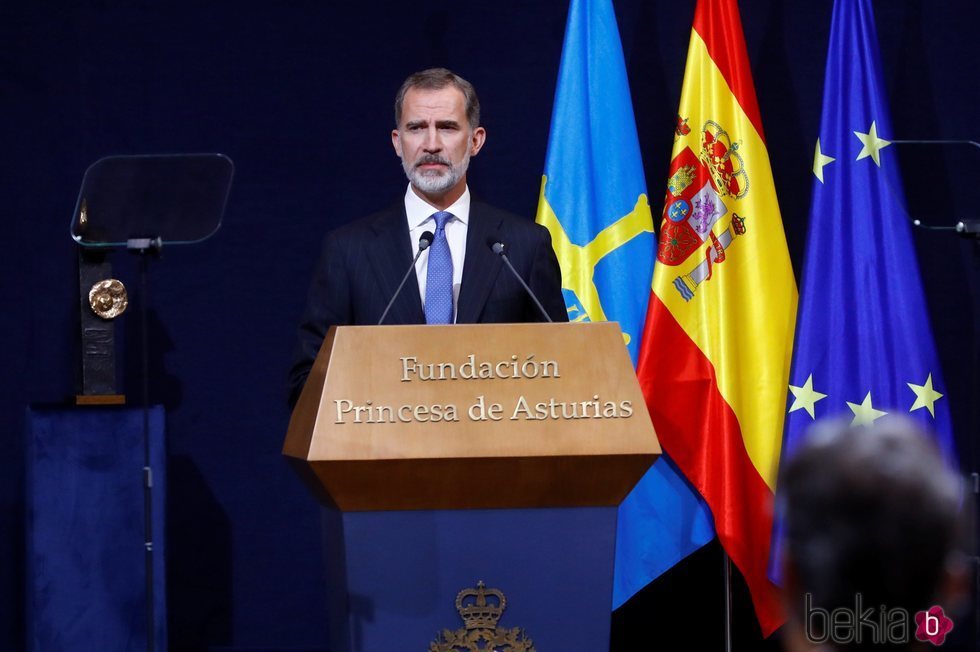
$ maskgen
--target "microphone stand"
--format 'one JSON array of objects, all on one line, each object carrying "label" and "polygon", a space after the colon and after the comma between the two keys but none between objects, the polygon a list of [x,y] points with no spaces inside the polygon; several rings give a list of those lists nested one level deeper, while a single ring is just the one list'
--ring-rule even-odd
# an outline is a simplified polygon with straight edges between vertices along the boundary
[{"label": "microphone stand", "polygon": [[414,269],[417,262],[422,253],[430,246],[434,238],[434,234],[430,231],[426,231],[420,237],[417,251],[413,260],[406,272],[379,320],[377,325],[381,325],[400,293],[407,280]]},{"label": "microphone stand", "polygon": [[537,297],[514,267],[506,254],[506,246],[502,242],[491,240],[487,243],[493,252],[502,258],[504,262],[526,291],[533,301],[548,323],[553,323],[553,321],[542,305]]}]

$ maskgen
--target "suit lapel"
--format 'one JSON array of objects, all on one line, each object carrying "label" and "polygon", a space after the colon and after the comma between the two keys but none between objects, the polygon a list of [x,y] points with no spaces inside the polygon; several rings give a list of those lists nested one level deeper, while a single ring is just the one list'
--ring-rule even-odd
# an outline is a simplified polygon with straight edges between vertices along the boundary
[{"label": "suit lapel", "polygon": [[457,308],[456,323],[476,323],[485,304],[502,265],[502,260],[489,249],[487,240],[496,235],[501,222],[489,216],[483,205],[475,201],[471,203],[469,224],[467,230],[464,268]]},{"label": "suit lapel", "polygon": [[[408,225],[403,202],[373,220],[372,226],[375,236],[375,246],[369,248],[369,257],[383,289],[384,306],[390,301],[410,264],[414,253],[410,250]],[[419,288],[416,275],[412,273],[409,277],[398,298],[385,319],[385,324],[419,324],[425,321],[421,306]]]}]

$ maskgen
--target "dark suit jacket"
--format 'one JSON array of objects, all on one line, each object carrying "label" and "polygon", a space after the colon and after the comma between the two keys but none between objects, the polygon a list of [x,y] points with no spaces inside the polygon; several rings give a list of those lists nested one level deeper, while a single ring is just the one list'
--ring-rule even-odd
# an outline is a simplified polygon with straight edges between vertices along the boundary
[{"label": "dark suit jacket", "polygon": [[[310,290],[306,310],[299,329],[299,342],[290,376],[290,405],[294,405],[329,327],[333,325],[372,325],[377,323],[415,255],[410,246],[407,218],[403,201],[395,206],[332,231],[325,238]],[[567,321],[567,313],[561,290],[560,269],[546,228],[473,199],[468,223],[463,273],[456,314],[456,323],[509,323],[545,321],[530,297],[487,244],[491,238],[506,243],[509,259],[537,296],[553,321]],[[412,273],[385,319],[385,324],[425,324],[416,275]]]}]

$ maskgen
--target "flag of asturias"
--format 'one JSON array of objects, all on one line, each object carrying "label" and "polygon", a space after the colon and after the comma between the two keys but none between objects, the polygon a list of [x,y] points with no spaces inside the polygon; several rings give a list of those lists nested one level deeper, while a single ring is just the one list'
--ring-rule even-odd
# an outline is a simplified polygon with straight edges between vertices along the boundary
[{"label": "flag of asturias", "polygon": [[[632,359],[636,362],[649,298],[656,244],[619,33],[611,0],[571,0],[556,92],[547,157],[536,221],[548,228],[561,266],[563,289],[571,321],[618,321]],[[713,537],[710,515],[700,498],[664,457],[656,463],[622,505],[619,514],[613,608],[618,607],[642,587]]]},{"label": "flag of asturias", "polygon": [[783,622],[777,591],[767,576],[772,520],[772,505],[780,448],[797,303],[797,291],[786,244],[736,0],[699,0],[696,8],[676,128],[652,292],[637,372],[662,446],[710,505],[720,542],[746,579],[763,633],[767,636]]},{"label": "flag of asturias", "polygon": [[[895,154],[889,139],[894,139],[882,76],[871,0],[837,0],[834,6],[823,96],[823,113],[813,161],[813,189],[796,349],[789,386],[788,414],[783,455],[791,454],[814,419],[830,416],[846,417],[855,425],[870,424],[890,413],[917,419],[934,432],[945,458],[955,465],[948,399],[932,336]],[[779,568],[774,554],[774,573]]]}]

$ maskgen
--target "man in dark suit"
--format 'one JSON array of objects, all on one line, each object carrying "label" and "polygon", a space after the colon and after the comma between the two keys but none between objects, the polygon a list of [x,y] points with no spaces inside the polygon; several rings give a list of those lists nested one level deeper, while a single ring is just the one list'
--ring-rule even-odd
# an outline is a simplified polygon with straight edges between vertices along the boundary
[{"label": "man in dark suit", "polygon": [[427,231],[434,233],[431,246],[421,255],[412,274],[386,316],[384,324],[543,322],[543,316],[511,273],[501,270],[503,262],[487,243],[503,242],[512,263],[541,301],[553,321],[567,321],[559,266],[546,228],[471,199],[465,178],[470,158],[480,151],[487,135],[479,120],[479,102],[471,84],[446,69],[431,69],[409,76],[396,96],[392,143],[410,182],[403,201],[390,208],[337,229],[326,237],[310,291],[306,310],[300,326],[298,350],[290,375],[290,405],[295,404],[328,328],[333,325],[376,325],[412,260],[421,235]]}]

